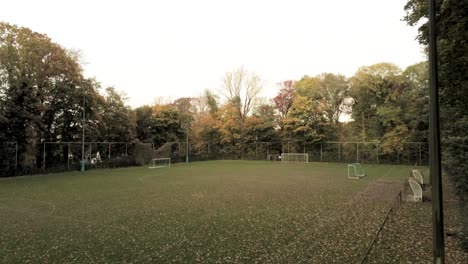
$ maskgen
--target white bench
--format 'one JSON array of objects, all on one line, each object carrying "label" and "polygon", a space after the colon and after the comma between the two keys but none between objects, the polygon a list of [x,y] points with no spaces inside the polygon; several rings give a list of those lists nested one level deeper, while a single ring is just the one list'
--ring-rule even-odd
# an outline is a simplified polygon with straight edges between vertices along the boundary
[{"label": "white bench", "polygon": [[422,190],[421,186],[417,181],[410,179],[409,178],[409,183],[414,195],[414,200],[422,202]]},{"label": "white bench", "polygon": [[422,185],[424,185],[424,181],[422,173],[418,170],[417,169],[413,169],[412,172],[412,176]]}]

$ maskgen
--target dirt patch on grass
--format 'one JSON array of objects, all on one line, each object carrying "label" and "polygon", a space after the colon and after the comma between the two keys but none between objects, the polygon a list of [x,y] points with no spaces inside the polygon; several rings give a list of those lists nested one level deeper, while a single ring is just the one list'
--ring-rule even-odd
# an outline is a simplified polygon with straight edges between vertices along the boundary
[{"label": "dirt patch on grass", "polygon": [[398,182],[381,180],[377,180],[368,184],[368,186],[362,191],[357,193],[350,201],[350,203],[360,202],[361,201],[368,200],[389,201],[393,201],[398,193],[403,188],[402,184]]}]

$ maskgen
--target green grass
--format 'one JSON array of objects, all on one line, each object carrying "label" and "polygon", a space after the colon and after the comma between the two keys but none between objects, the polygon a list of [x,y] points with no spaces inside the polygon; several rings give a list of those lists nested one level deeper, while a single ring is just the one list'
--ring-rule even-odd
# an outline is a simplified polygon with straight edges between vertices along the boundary
[{"label": "green grass", "polygon": [[[391,203],[388,199],[380,199],[379,191],[396,195],[402,181],[409,175],[411,166],[363,165],[369,176],[359,180],[347,179],[346,164],[319,163],[299,164],[283,164],[275,162],[240,161],[211,161],[186,164],[174,164],[171,168],[151,169],[142,167],[106,170],[92,170],[85,173],[75,172],[0,179],[0,262],[5,263],[193,263],[197,262],[208,263],[356,263],[361,259]],[[373,183],[392,180],[398,183],[372,192]]]}]

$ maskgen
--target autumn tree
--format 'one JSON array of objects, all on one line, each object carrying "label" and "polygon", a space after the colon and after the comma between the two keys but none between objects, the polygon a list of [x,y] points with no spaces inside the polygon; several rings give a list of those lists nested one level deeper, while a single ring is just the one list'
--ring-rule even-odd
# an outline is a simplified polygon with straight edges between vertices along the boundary
[{"label": "autumn tree", "polygon": [[222,139],[222,134],[220,130],[221,126],[219,109],[218,96],[214,94],[209,90],[205,90],[202,96],[196,97],[196,112],[195,119],[192,123],[192,144],[196,151],[201,152],[207,151],[211,153],[213,148],[220,148]]},{"label": "autumn tree", "polygon": [[319,103],[323,112],[323,114],[330,124],[337,124],[341,115],[347,110],[347,99],[349,95],[349,85],[345,76],[340,74],[322,73],[322,74],[312,77],[305,76],[300,80],[295,83],[297,93],[303,96],[306,96]]},{"label": "autumn tree", "polygon": [[253,110],[252,115],[248,116],[246,120],[246,124],[242,136],[242,143],[247,144],[257,142],[270,142],[278,140],[276,131],[275,127],[276,120],[275,107],[270,104],[258,104]]},{"label": "autumn tree", "polygon": [[352,116],[353,117],[356,130],[360,132],[360,139],[364,141],[369,140],[383,140],[382,149],[384,153],[392,153],[403,150],[404,145],[409,139],[409,129],[403,118],[404,114],[404,107],[407,103],[408,98],[403,95],[408,86],[400,68],[393,64],[387,63],[381,63],[370,66],[361,67],[351,79],[351,95],[354,100]]},{"label": "autumn tree", "polygon": [[261,80],[259,76],[253,73],[248,72],[243,68],[241,67],[231,72],[227,72],[224,77],[223,82],[223,86],[222,91],[227,100],[230,107],[238,116],[239,124],[239,130],[242,130],[243,125],[246,118],[253,108],[255,99],[261,91],[262,87]]},{"label": "autumn tree", "polygon": [[296,95],[292,105],[287,116],[284,120],[284,125],[289,137],[309,142],[319,142],[325,140],[328,135],[325,134],[325,128],[327,121],[323,114],[320,103],[308,97],[300,95]]},{"label": "autumn tree", "polygon": [[278,84],[280,89],[279,88],[279,93],[272,99],[277,110],[279,114],[278,113],[277,123],[280,128],[281,131],[285,130],[284,129],[284,120],[286,117],[292,105],[294,97],[294,83],[292,80],[288,80],[282,82]]}]

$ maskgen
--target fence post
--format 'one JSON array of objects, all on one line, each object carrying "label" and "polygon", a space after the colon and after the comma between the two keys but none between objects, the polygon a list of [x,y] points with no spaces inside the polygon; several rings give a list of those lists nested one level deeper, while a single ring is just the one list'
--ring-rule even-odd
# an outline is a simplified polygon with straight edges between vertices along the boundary
[{"label": "fence post", "polygon": [[70,159],[69,160],[70,152],[70,143],[68,143],[67,146],[67,169],[69,169],[70,165],[69,163]]},{"label": "fence post", "polygon": [[377,143],[377,164],[379,164],[379,143]]},{"label": "fence post", "polygon": [[109,147],[107,148],[109,148],[108,159],[112,158],[111,157],[111,143],[109,143]]},{"label": "fence post", "polygon": [[324,160],[323,159],[323,154],[322,145],[323,145],[321,142],[320,147],[320,161]]},{"label": "fence post", "polygon": [[45,171],[45,167],[46,153],[46,144],[44,141],[43,146],[43,165],[42,163],[43,167],[42,165],[44,171]]},{"label": "fence post", "polygon": [[356,143],[356,162],[359,163],[359,143]]},{"label": "fence post", "polygon": [[125,143],[125,156],[128,156],[128,143]]},{"label": "fence post", "polygon": [[400,150],[398,150],[397,153],[397,164],[400,164]]},{"label": "fence post", "polygon": [[18,168],[18,144],[19,143],[15,142],[15,172]]},{"label": "fence post", "polygon": [[338,145],[338,157],[339,159],[337,160],[341,161],[341,143],[337,143]]},{"label": "fence post", "polygon": [[288,140],[287,147],[288,153],[290,153],[290,143]]}]

